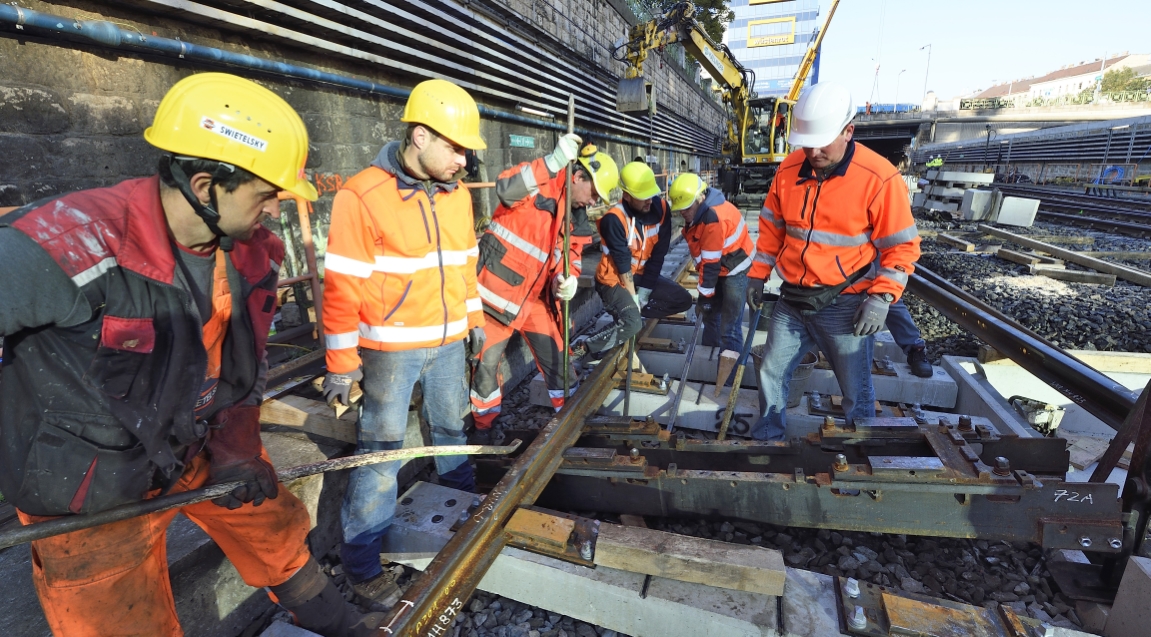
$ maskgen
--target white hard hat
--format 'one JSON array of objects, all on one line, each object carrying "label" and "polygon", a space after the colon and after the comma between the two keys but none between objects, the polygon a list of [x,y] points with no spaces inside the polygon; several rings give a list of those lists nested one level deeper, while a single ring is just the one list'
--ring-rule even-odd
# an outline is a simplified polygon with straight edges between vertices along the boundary
[{"label": "white hard hat", "polygon": [[853,118],[856,111],[850,92],[846,86],[832,82],[821,82],[811,87],[801,95],[793,110],[791,131],[787,142],[794,147],[821,148],[830,144]]}]

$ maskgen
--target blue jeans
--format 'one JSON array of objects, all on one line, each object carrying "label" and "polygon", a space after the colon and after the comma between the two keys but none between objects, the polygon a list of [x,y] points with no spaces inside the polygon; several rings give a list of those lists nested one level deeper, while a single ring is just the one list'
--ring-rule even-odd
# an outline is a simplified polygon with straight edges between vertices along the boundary
[{"label": "blue jeans", "polygon": [[898,346],[907,354],[913,349],[925,347],[925,343],[908,310],[902,299],[891,304],[886,320],[886,326]]},{"label": "blue jeans", "polygon": [[[463,417],[470,410],[468,392],[464,343],[460,341],[439,347],[388,352],[362,349],[363,371],[361,412],[357,429],[358,435],[356,454],[403,448],[413,387],[418,380],[423,388],[422,416],[429,422],[433,445],[464,445]],[[377,576],[382,571],[379,559],[380,543],[394,516],[397,494],[397,475],[402,462],[392,461],[352,469],[341,512],[341,521],[344,541],[341,552],[344,569],[354,583]],[[459,468],[466,462],[466,456],[437,456],[435,460],[438,473],[444,474]]]},{"label": "blue jeans", "polygon": [[747,284],[747,274],[745,270],[739,274],[720,277],[715,292],[712,311],[705,315],[702,340],[704,346],[720,346],[724,349],[740,352],[743,344],[742,317],[744,309]]},{"label": "blue jeans", "polygon": [[750,434],[756,439],[777,441],[786,439],[785,416],[789,382],[804,353],[817,347],[826,355],[838,380],[843,397],[843,406],[848,424],[856,418],[874,417],[874,391],[871,379],[871,367],[873,355],[873,336],[859,337],[853,335],[855,314],[867,294],[842,294],[830,305],[817,312],[801,311],[782,301],[775,304],[765,349],[766,353],[758,376],[761,417]]}]

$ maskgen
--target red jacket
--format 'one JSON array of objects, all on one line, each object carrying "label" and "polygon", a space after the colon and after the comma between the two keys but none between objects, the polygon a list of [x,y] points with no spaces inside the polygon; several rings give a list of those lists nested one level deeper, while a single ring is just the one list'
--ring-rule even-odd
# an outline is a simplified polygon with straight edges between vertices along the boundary
[{"label": "red jacket", "polygon": [[773,181],[760,215],[757,252],[750,276],[766,280],[774,266],[786,282],[803,286],[836,286],[862,268],[869,268],[868,274],[842,293],[891,293],[896,299],[900,298],[920,253],[920,240],[911,212],[907,187],[896,168],[886,160],[866,147],[853,141],[833,174],[819,181],[801,151],[792,152],[781,165]]},{"label": "red jacket", "polygon": [[[158,177],[129,180],[111,187],[77,192],[6,214],[0,223],[21,231],[47,253],[45,259],[27,265],[27,271],[6,271],[0,290],[9,311],[0,313],[0,332],[6,336],[3,379],[0,383],[0,491],[22,511],[34,515],[89,513],[144,498],[158,476],[162,483],[180,478],[183,458],[174,452],[204,440],[209,430],[205,418],[226,419],[227,411],[263,391],[257,387],[268,332],[275,310],[278,270],[284,254],[283,242],[260,226],[248,241],[235,241],[223,264],[231,289],[231,317],[221,351],[222,364],[209,409],[194,414],[208,375],[209,362],[202,336],[201,317],[194,311],[191,296],[176,283],[176,262],[161,201]],[[48,323],[37,313],[35,299],[19,299],[4,286],[14,278],[45,282],[41,294],[80,295],[73,315]],[[60,270],[76,287],[65,291],[47,284],[60,279]]]},{"label": "red jacket", "polygon": [[[563,226],[565,202],[566,172],[551,174],[542,157],[528,163],[523,163],[502,172],[496,182],[496,192],[501,202],[493,214],[492,220],[479,241],[480,252],[478,282],[479,292],[486,314],[507,325],[514,325],[527,299],[550,295],[550,282],[563,271]],[[582,249],[591,243],[593,231],[586,217],[586,212],[582,209],[573,209],[570,248],[571,275],[580,276]]]}]

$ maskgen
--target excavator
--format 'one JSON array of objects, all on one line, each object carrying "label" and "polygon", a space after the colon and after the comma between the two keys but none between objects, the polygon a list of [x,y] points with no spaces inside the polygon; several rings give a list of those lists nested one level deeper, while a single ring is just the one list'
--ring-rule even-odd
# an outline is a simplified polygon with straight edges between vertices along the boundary
[{"label": "excavator", "polygon": [[814,35],[801,61],[790,89],[785,96],[759,97],[751,91],[755,80],[754,71],[742,65],[725,45],[713,43],[696,18],[696,8],[692,2],[681,2],[670,8],[664,15],[632,27],[625,42],[616,47],[612,57],[627,63],[625,77],[620,81],[617,94],[617,110],[626,113],[655,115],[655,101],[652,96],[652,84],[643,77],[643,66],[650,50],[661,50],[669,44],[679,43],[694,57],[717,84],[728,112],[726,135],[722,147],[724,165],[720,172],[720,186],[730,200],[758,203],[769,186],[778,166],[791,150],[786,140],[790,130],[792,109],[814,64],[818,50],[839,2],[834,0],[821,29]]}]

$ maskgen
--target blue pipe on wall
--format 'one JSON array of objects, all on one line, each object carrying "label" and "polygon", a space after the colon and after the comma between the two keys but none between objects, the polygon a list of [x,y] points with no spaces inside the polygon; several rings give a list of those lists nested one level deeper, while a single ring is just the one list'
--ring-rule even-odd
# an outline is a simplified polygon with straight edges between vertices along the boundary
[{"label": "blue pipe on wall", "polygon": [[[9,24],[19,29],[28,26],[76,38],[83,38],[105,47],[137,49],[175,56],[181,59],[257,71],[282,77],[320,83],[405,101],[411,92],[376,83],[252,56],[194,44],[174,39],[145,35],[102,20],[73,20],[7,4],[0,4],[0,24]],[[525,124],[551,130],[566,131],[566,126],[554,121],[532,118],[480,105],[480,114],[492,119]],[[646,147],[649,143],[645,140],[579,128],[575,131],[586,136]],[[653,148],[675,152],[691,152],[664,145],[652,145]]]}]

